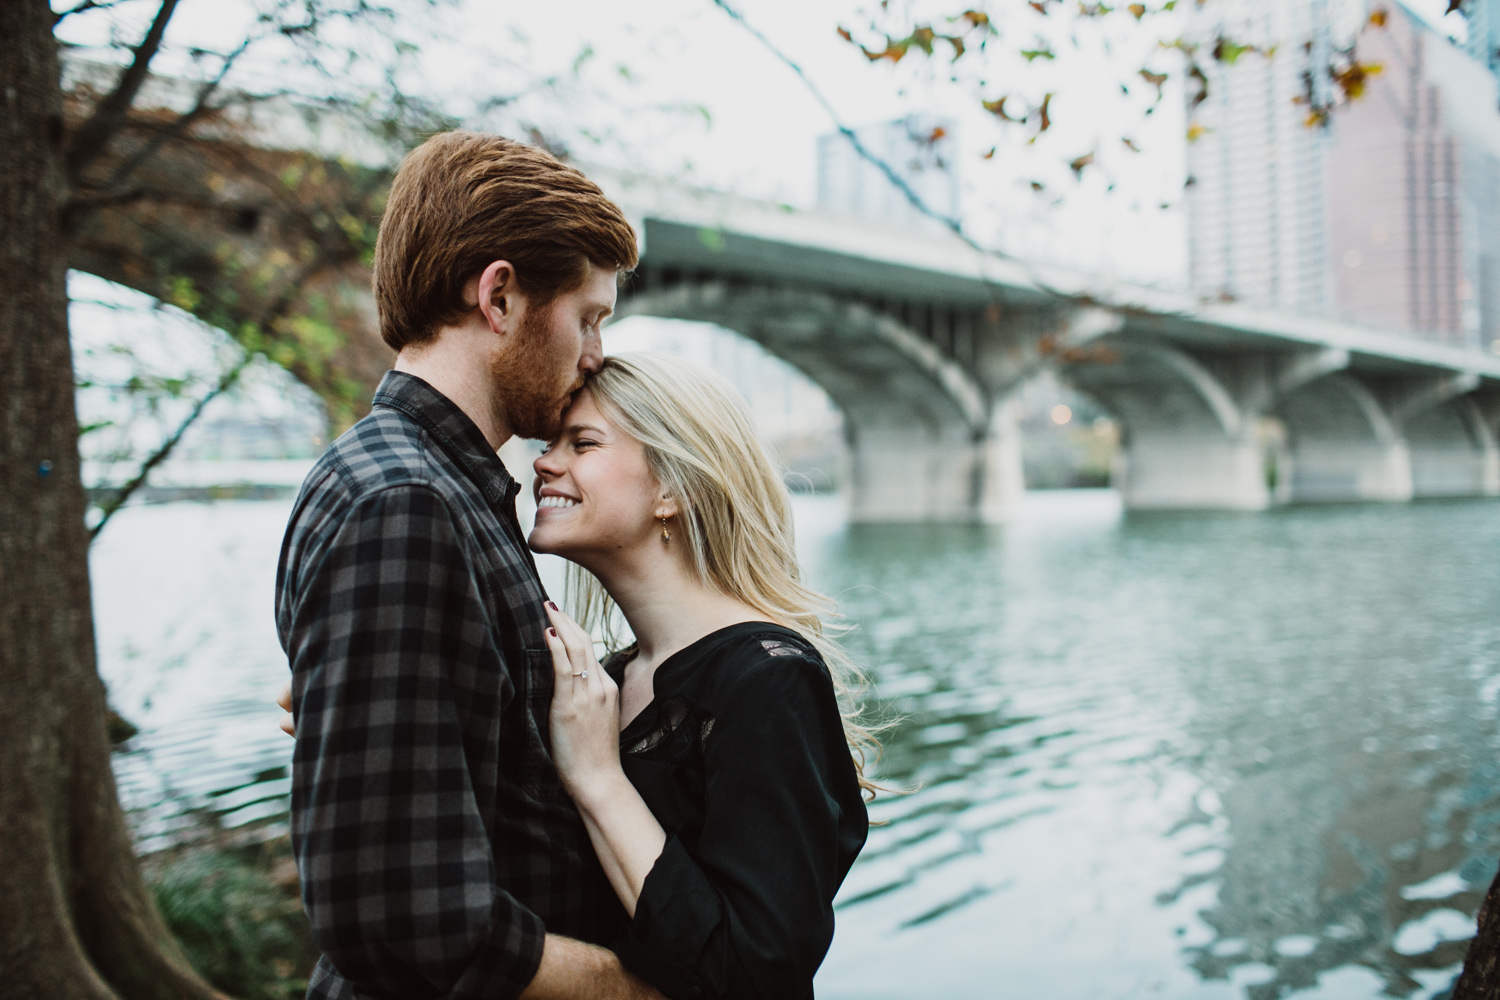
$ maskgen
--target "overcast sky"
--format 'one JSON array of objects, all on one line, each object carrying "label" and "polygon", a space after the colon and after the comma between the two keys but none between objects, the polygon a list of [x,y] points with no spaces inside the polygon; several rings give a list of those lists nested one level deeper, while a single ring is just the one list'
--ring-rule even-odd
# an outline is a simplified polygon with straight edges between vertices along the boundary
[{"label": "overcast sky", "polygon": [[[844,122],[853,125],[889,121],[917,111],[946,116],[956,122],[966,222],[976,239],[1016,253],[1139,280],[1176,285],[1186,272],[1186,240],[1181,204],[1185,123],[1182,94],[1173,81],[1149,117],[1152,93],[1134,75],[1139,68],[1176,69],[1155,43],[1179,29],[1162,19],[1139,27],[1123,15],[1080,26],[1074,18],[1036,16],[1018,0],[990,4],[1012,52],[1045,35],[1058,59],[925,60],[910,56],[898,66],[870,62],[835,33],[838,27],[869,30],[859,0],[738,0],[745,18],[804,69]],[[401,35],[422,47],[407,82],[475,123],[513,132],[525,122],[560,140],[579,158],[678,174],[705,184],[806,206],[814,201],[816,140],[835,124],[798,77],[711,0],[656,0],[642,5],[601,0],[537,3],[462,0],[403,21]],[[177,44],[219,44],[241,31],[253,4],[236,0],[186,0],[174,23]],[[1049,91],[1054,126],[1032,146],[1023,129],[1005,129],[978,105],[980,96],[1037,100]],[[937,24],[963,4],[912,2]],[[1410,6],[1439,22],[1446,0],[1415,0]],[[1097,160],[1077,181],[1066,164],[1087,152]],[[143,24],[156,6],[143,0],[122,14]],[[485,102],[503,95],[516,99],[485,112]],[[1461,18],[1442,20],[1449,30],[1462,30]]]}]

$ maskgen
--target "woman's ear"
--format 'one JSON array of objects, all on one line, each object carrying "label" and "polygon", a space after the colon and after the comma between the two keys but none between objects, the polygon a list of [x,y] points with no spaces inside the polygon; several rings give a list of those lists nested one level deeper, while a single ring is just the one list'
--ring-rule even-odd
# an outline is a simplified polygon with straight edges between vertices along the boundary
[{"label": "woman's ear", "polygon": [[654,517],[658,519],[677,517],[679,510],[676,499],[664,493],[660,495],[659,500]]}]

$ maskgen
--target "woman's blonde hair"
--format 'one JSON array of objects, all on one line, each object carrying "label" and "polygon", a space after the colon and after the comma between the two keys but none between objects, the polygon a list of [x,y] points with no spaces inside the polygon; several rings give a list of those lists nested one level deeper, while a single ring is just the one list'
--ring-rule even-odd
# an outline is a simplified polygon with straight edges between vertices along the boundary
[{"label": "woman's blonde hair", "polygon": [[[595,403],[613,424],[644,445],[650,472],[680,507],[671,527],[671,544],[684,544],[700,577],[712,587],[756,609],[770,621],[797,632],[816,648],[828,667],[839,699],[844,730],[864,791],[872,796],[877,786],[863,776],[866,758],[880,749],[871,728],[862,723],[855,700],[866,683],[862,672],[832,636],[844,631],[833,600],[804,585],[796,559],[790,498],[780,471],[758,439],[743,397],[723,377],[672,356],[644,352],[605,358],[601,370],[587,381]],[[613,606],[597,579],[575,564],[569,565],[568,596],[585,628],[602,629],[607,645],[616,646]]]}]

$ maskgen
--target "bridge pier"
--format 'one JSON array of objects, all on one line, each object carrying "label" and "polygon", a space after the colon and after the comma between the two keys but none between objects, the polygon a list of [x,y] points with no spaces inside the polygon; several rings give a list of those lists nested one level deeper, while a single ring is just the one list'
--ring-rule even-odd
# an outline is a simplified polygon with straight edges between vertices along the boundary
[{"label": "bridge pier", "polygon": [[1271,505],[1271,494],[1266,478],[1264,449],[1256,439],[1187,433],[1177,434],[1162,433],[1134,434],[1118,455],[1113,477],[1128,510],[1194,509],[1261,510]]},{"label": "bridge pier", "polygon": [[1323,439],[1313,439],[1295,443],[1288,456],[1288,502],[1302,503],[1375,501],[1401,502],[1414,497],[1411,451],[1403,441],[1374,441]]},{"label": "bridge pier", "polygon": [[861,424],[852,420],[845,426],[851,456],[850,519],[857,523],[908,522],[999,523],[1009,518],[1024,487],[1019,436],[1013,403],[999,405],[986,433],[978,437],[964,425],[948,425],[936,431],[920,425]]}]

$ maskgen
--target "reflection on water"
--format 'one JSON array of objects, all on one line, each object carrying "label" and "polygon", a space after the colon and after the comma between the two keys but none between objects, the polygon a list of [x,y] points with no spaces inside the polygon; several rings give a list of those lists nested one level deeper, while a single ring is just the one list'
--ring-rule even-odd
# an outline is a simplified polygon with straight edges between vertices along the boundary
[{"label": "reflection on water", "polygon": [[[917,791],[877,802],[878,827],[840,895],[838,936],[818,982],[821,997],[1321,997],[1430,996],[1450,983],[1500,851],[1500,619],[1500,506],[1492,502],[1292,509],[1258,515],[1122,516],[1111,493],[1032,494],[1022,519],[1008,527],[846,527],[833,499],[798,500],[799,530],[810,575],[861,625],[850,644],[871,670],[881,702],[902,720],[889,735],[880,775]],[[283,809],[288,749],[265,706],[286,675],[270,624],[270,593],[284,502],[134,508],[104,534],[94,561],[103,667],[117,708],[144,728],[117,766],[129,802],[146,806],[168,791],[188,803],[212,803],[233,824]],[[148,838],[170,828],[173,808],[143,815]]]}]

